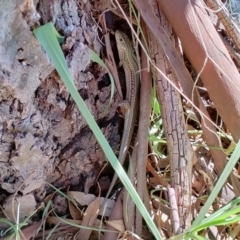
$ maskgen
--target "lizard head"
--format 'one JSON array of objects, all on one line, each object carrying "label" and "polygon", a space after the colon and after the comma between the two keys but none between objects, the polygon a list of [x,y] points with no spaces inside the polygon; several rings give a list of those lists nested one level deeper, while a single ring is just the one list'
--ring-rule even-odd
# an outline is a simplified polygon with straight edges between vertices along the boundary
[{"label": "lizard head", "polygon": [[118,30],[116,30],[115,35],[116,40],[118,45],[124,48],[125,48],[126,51],[129,47],[130,46],[132,46],[132,44],[128,36],[124,33]]},{"label": "lizard head", "polygon": [[120,60],[122,56],[123,57],[124,52],[129,52],[130,47],[131,49],[132,44],[130,40],[126,34],[118,30],[115,33],[116,43],[117,41],[117,46],[119,54]]}]

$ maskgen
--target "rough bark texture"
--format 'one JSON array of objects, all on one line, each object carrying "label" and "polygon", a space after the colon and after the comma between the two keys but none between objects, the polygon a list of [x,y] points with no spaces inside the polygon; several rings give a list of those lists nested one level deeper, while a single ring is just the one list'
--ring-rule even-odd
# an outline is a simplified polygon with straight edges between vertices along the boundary
[{"label": "rough bark texture", "polygon": [[[168,144],[168,149],[170,158],[171,178],[171,186],[175,189],[175,193],[177,202],[178,209],[178,213],[180,217],[180,225],[175,230],[175,234],[182,232],[185,229],[189,229],[191,221],[190,209],[191,203],[190,199],[191,195],[191,180],[192,172],[193,156],[190,143],[185,126],[185,119],[184,119],[180,96],[174,87],[171,86],[169,82],[165,79],[158,76],[157,82],[158,86],[157,90],[160,97],[161,102],[162,116],[166,137]],[[173,219],[174,224],[175,223],[175,219]]]},{"label": "rough bark texture", "polygon": [[[1,158],[0,167],[0,187],[6,191],[6,196],[19,190],[24,195],[35,190],[35,196],[39,201],[45,197],[47,188],[43,181],[54,183],[57,187],[70,185],[82,191],[88,192],[103,164],[106,159],[99,145],[61,81],[43,50],[31,31],[27,21],[21,11],[20,5],[25,1],[14,0],[10,1],[5,0],[0,2],[0,20],[3,24],[0,30],[0,115],[1,137],[0,154]],[[79,92],[83,98],[114,149],[118,146],[119,138],[117,127],[109,123],[116,121],[115,112],[117,104],[116,102],[104,116],[100,116],[109,100],[110,92],[109,81],[104,72],[97,64],[89,65],[90,61],[88,46],[99,53],[101,46],[98,39],[97,28],[91,17],[90,6],[88,2],[72,0],[64,1],[43,1],[38,2],[38,11],[41,17],[41,25],[52,20],[58,31],[67,38],[63,47],[69,68]]]},{"label": "rough bark texture", "polygon": [[[188,137],[180,95],[176,89],[157,71],[155,71],[158,99],[161,105],[161,112],[163,124],[164,127],[170,161],[171,178],[170,183],[170,187],[174,189],[175,195],[169,194],[170,202],[174,195],[177,209],[171,212],[171,217],[173,225],[173,233],[178,234],[189,228],[191,223],[191,196],[192,186],[191,182],[192,174],[192,169],[194,153],[190,141]],[[161,47],[154,38],[152,34],[150,34],[150,42],[151,56],[155,58],[156,65],[164,74],[174,82],[176,81],[169,65],[168,61],[161,48]],[[159,21],[171,39],[171,29],[168,23],[162,13],[158,11]],[[178,214],[176,219],[173,214]]]}]

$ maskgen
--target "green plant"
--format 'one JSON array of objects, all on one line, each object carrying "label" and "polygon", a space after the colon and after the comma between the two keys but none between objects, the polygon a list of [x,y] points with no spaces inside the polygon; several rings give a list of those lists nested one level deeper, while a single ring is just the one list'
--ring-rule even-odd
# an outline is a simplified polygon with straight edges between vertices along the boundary
[{"label": "green plant", "polygon": [[162,239],[158,230],[152,219],[129,179],[121,165],[119,164],[118,160],[101,131],[80,95],[79,95],[77,90],[71,77],[65,61],[64,56],[58,43],[63,41],[63,39],[57,32],[51,22],[34,30],[34,33],[37,38],[46,51],[49,57],[54,65],[65,85],[83,115],[98,141],[107,157],[112,166],[117,173],[124,186],[129,193],[146,222],[148,226],[151,230],[156,239]]}]

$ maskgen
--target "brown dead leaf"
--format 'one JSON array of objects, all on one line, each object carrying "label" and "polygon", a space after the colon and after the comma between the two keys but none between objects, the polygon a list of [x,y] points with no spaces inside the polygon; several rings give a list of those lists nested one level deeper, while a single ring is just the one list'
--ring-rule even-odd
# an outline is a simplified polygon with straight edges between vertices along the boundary
[{"label": "brown dead leaf", "polygon": [[155,215],[155,220],[159,229],[167,229],[168,232],[171,232],[171,227],[172,229],[171,223],[170,225],[169,215],[167,215],[160,211],[158,211]]},{"label": "brown dead leaf", "polygon": [[44,198],[43,202],[47,205],[48,202],[53,199],[53,197],[55,193],[54,191],[53,193],[52,193],[48,195]]},{"label": "brown dead leaf", "polygon": [[86,194],[82,192],[69,191],[68,194],[69,197],[73,199],[82,206],[87,205],[87,206],[93,202],[96,198],[96,196],[92,194]]},{"label": "brown dead leaf", "polygon": [[[92,194],[86,194],[82,192],[79,192],[69,191],[68,194],[69,197],[73,199],[82,206],[86,206],[85,205],[89,206],[96,198],[96,196]],[[103,215],[107,217],[110,215],[115,204],[115,201],[113,200],[107,199],[103,207],[102,204],[104,201],[106,199],[101,197],[100,200],[100,206],[99,215]]]},{"label": "brown dead leaf", "polygon": [[[100,198],[96,198],[88,207],[85,212],[83,217],[82,226],[90,227],[94,227],[93,226],[97,217],[99,213],[100,202]],[[82,239],[86,240],[90,237],[92,230],[87,229],[83,228],[81,228],[76,239],[78,240],[82,240]]]},{"label": "brown dead leaf", "polygon": [[157,180],[158,184],[166,185],[166,183],[164,177],[165,176],[159,176],[159,175],[148,161],[147,163],[147,167],[148,171],[150,171],[153,175],[156,180]]},{"label": "brown dead leaf", "polygon": [[125,230],[124,223],[122,219],[118,220],[114,220],[106,221],[106,223],[120,232],[124,232]]},{"label": "brown dead leaf", "polygon": [[81,220],[82,218],[82,214],[80,210],[76,207],[74,205],[72,202],[68,201],[69,209],[71,217],[75,220]]},{"label": "brown dead leaf", "polygon": [[[81,220],[82,218],[82,212],[77,206],[77,202],[76,204],[75,199],[73,199],[72,202],[69,200],[68,199],[68,204],[71,217],[75,220]],[[67,195],[71,198],[69,194],[69,191],[67,191]]]}]

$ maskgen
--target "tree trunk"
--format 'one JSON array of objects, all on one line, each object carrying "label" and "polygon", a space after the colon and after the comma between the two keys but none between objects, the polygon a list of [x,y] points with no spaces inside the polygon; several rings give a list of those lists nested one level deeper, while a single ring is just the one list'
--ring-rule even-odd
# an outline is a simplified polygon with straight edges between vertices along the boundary
[{"label": "tree trunk", "polygon": [[[0,31],[0,80],[1,84],[0,97],[1,145],[0,179],[1,187],[11,199],[11,195],[17,191],[25,195],[32,195],[34,190],[34,196],[39,202],[45,197],[48,187],[45,182],[52,183],[58,187],[64,187],[71,186],[76,189],[88,193],[96,178],[106,158],[95,138],[60,79],[30,28],[36,12],[34,5],[25,4],[32,1],[5,0],[0,2],[0,20],[2,24]],[[105,115],[100,117],[110,99],[110,83],[106,77],[103,69],[97,65],[90,64],[88,52],[86,46],[92,47],[95,52],[99,53],[101,48],[98,38],[97,28],[94,22],[90,20],[90,3],[80,0],[78,7],[75,0],[61,1],[42,1],[38,2],[38,11],[41,16],[41,25],[51,20],[58,31],[67,38],[63,47],[67,62],[78,90],[114,149],[117,149],[119,140],[118,129],[113,124],[117,119],[115,115],[117,94],[114,98],[114,103]],[[32,204],[35,208],[36,203],[33,197]],[[24,206],[20,206],[22,211]]]}]

